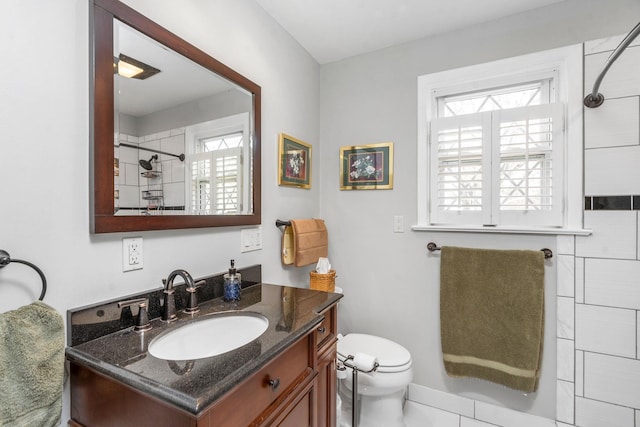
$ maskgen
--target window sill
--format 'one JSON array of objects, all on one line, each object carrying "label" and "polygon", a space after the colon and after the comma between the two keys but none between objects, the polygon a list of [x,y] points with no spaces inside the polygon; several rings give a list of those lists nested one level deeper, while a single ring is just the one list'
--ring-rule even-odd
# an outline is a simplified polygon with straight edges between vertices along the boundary
[{"label": "window sill", "polygon": [[589,229],[575,228],[535,228],[513,227],[498,226],[494,227],[474,226],[434,225],[414,225],[410,228],[414,231],[427,231],[450,232],[488,233],[507,234],[551,235],[566,235],[587,236],[593,232]]}]

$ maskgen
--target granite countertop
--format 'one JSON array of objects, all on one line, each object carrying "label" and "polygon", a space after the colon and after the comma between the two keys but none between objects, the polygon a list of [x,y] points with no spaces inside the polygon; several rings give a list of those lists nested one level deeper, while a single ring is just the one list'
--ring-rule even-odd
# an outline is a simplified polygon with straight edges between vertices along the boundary
[{"label": "granite countertop", "polygon": [[[242,290],[242,300],[235,302],[224,302],[220,297],[200,304],[200,312],[194,315],[178,312],[178,320],[169,324],[158,319],[151,320],[152,330],[141,333],[134,332],[131,327],[67,348],[66,355],[69,360],[81,364],[130,386],[197,415],[233,387],[259,369],[290,345],[309,332],[324,319],[318,313],[338,301],[343,295],[307,289],[265,284],[257,284]],[[269,327],[259,338],[233,351],[212,357],[190,361],[169,361],[155,358],[147,352],[148,344],[163,332],[180,327],[195,319],[217,313],[237,310],[261,314],[269,320]]]}]

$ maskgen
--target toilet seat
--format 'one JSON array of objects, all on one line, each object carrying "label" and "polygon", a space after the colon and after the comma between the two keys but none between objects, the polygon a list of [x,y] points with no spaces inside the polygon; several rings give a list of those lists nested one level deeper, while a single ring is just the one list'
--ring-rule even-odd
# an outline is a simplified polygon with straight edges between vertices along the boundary
[{"label": "toilet seat", "polygon": [[351,333],[338,340],[337,349],[338,359],[343,362],[346,360],[347,356],[359,353],[364,353],[376,357],[379,364],[377,372],[382,373],[392,373],[405,371],[411,367],[412,361],[411,356],[408,350],[399,344],[387,339],[381,337],[365,334]]}]

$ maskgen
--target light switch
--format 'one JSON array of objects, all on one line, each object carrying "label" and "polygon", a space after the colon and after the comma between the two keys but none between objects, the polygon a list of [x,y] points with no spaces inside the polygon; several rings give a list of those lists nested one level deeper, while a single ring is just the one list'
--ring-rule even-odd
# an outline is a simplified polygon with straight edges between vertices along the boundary
[{"label": "light switch", "polygon": [[394,215],[393,226],[393,231],[396,233],[403,233],[404,231],[404,217],[399,215],[395,216]]}]

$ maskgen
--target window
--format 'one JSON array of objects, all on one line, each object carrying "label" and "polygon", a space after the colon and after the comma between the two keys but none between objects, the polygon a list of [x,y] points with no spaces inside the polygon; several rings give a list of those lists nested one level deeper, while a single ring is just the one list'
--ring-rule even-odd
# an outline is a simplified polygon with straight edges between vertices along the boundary
[{"label": "window", "polygon": [[246,137],[246,128],[241,117],[232,117],[202,124],[188,129],[187,138],[191,146],[188,162],[190,173],[187,185],[187,193],[190,194],[189,211],[193,214],[199,215],[218,214],[236,214],[242,211],[246,192],[243,191],[244,175],[242,166],[243,154],[247,148]]},{"label": "window", "polygon": [[[565,121],[565,111],[575,111],[575,107],[569,105],[574,90],[581,97],[580,83],[571,85],[567,78],[570,68],[581,69],[581,64],[567,65],[567,54],[575,61],[579,54],[568,49],[537,54],[419,77],[419,216],[420,224],[413,229],[449,227],[508,229],[521,228],[567,228],[571,224],[567,201],[578,203],[576,211],[580,210],[580,197],[568,192],[568,185],[581,185],[581,177],[569,177],[567,173],[581,169],[581,121],[568,133]],[[567,166],[567,151],[578,153],[580,165]],[[579,143],[569,149],[570,136]]]}]

